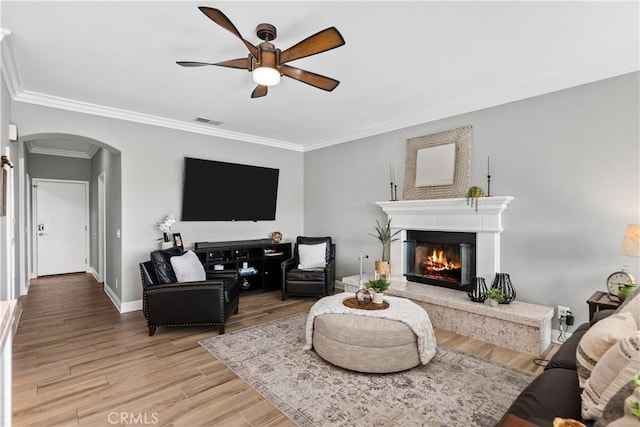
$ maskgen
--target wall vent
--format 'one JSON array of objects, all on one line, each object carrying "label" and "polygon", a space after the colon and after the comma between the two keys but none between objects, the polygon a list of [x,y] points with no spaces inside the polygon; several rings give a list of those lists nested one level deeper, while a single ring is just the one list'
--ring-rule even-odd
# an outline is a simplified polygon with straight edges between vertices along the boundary
[{"label": "wall vent", "polygon": [[207,124],[214,126],[218,126],[222,124],[222,122],[209,119],[200,117],[199,117],[194,120],[197,122]]}]

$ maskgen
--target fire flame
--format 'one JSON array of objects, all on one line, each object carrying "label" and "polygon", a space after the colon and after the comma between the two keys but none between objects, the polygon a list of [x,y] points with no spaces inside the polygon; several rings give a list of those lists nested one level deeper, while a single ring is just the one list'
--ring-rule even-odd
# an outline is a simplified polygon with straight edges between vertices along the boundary
[{"label": "fire flame", "polygon": [[452,262],[448,261],[443,250],[437,250],[434,248],[432,255],[425,258],[423,263],[427,266],[427,271],[442,271],[456,269],[461,268],[461,263]]}]

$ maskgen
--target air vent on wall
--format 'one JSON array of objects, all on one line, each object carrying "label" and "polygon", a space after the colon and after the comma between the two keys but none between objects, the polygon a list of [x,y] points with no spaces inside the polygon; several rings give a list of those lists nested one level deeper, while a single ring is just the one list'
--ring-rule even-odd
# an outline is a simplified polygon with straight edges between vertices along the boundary
[{"label": "air vent on wall", "polygon": [[214,126],[218,126],[223,123],[222,122],[204,118],[200,117],[199,117],[194,120],[197,122],[207,124]]}]

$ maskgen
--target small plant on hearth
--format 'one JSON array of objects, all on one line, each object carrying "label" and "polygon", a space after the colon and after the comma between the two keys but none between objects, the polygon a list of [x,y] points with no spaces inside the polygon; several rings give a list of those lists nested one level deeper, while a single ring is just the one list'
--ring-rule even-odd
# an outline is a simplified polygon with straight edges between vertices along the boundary
[{"label": "small plant on hearth", "polygon": [[376,280],[371,280],[367,282],[366,287],[378,293],[382,293],[388,289],[389,287],[389,282],[388,282],[384,279],[374,279]]},{"label": "small plant on hearth", "polygon": [[487,299],[495,300],[496,302],[500,303],[504,300],[504,295],[501,289],[497,288],[491,288],[487,290],[485,295]]},{"label": "small plant on hearth", "polygon": [[390,225],[391,221],[391,218],[388,218],[388,220],[384,226],[376,219],[376,225],[375,229],[376,233],[371,233],[369,234],[379,240],[382,246],[381,261],[387,261],[386,252],[386,248],[388,244],[399,239],[397,236],[402,230],[398,230],[392,234]]}]

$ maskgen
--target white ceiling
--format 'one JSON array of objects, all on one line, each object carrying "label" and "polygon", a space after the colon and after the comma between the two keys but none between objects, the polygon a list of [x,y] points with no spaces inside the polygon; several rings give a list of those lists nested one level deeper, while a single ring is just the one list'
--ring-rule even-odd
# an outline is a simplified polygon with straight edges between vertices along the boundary
[{"label": "white ceiling", "polygon": [[[0,26],[4,32],[2,65],[13,97],[18,101],[36,103],[302,151],[306,151],[639,70],[639,2],[585,2],[581,1],[559,2],[425,2],[307,2],[75,1],[1,1]],[[246,48],[239,40],[207,18],[196,8],[201,5],[220,8],[248,41],[258,44],[254,26],[265,21],[278,28],[277,46],[283,50],[323,28],[335,25],[347,41],[343,47],[295,61],[291,65],[341,80],[341,84],[331,93],[285,78],[263,98],[250,99],[254,84],[248,71],[218,67],[184,68],[174,64],[178,60],[214,62],[247,56]],[[223,123],[218,126],[196,123],[198,116]]]}]

